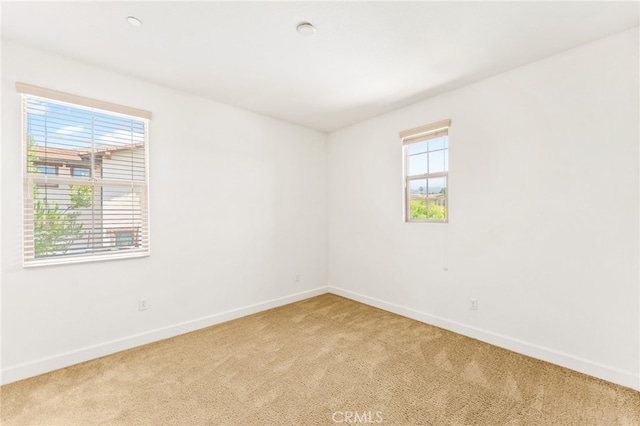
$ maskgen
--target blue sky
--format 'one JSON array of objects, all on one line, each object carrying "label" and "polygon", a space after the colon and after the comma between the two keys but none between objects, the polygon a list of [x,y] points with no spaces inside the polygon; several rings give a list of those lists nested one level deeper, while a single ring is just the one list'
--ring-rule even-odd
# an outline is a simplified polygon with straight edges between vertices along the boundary
[{"label": "blue sky", "polygon": [[33,97],[27,97],[27,130],[28,134],[38,146],[84,150],[90,149],[94,146],[116,146],[144,141],[145,120],[104,113],[94,110],[53,102]]}]

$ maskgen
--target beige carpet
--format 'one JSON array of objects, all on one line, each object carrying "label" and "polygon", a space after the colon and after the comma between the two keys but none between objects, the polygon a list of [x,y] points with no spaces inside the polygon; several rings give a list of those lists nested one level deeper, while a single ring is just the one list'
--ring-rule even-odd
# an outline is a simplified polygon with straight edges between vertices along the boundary
[{"label": "beige carpet", "polygon": [[324,295],[127,351],[1,387],[2,425],[322,425],[343,424],[422,425],[640,425],[640,393],[628,389],[333,295]]}]

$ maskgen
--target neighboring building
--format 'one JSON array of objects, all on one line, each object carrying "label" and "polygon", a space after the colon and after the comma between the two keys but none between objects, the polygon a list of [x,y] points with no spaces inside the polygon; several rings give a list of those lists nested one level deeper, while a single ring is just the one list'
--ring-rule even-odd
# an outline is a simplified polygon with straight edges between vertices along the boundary
[{"label": "neighboring building", "polygon": [[[57,183],[38,183],[37,199],[46,201],[50,207],[56,202],[65,214],[77,213],[76,222],[82,224],[81,237],[75,239],[67,253],[79,253],[89,250],[111,250],[121,247],[139,246],[142,222],[141,193],[125,183],[134,180],[144,181],[145,169],[139,165],[144,163],[144,143],[135,143],[118,146],[111,146],[95,150],[92,163],[90,152],[83,150],[35,146],[35,157],[31,171],[58,178],[63,178],[64,184],[58,179],[51,179]],[[74,185],[82,186],[89,185],[93,186],[91,206],[73,209],[71,199]],[[108,183],[97,187],[92,184],[92,176]],[[77,184],[70,179],[77,180]]]}]

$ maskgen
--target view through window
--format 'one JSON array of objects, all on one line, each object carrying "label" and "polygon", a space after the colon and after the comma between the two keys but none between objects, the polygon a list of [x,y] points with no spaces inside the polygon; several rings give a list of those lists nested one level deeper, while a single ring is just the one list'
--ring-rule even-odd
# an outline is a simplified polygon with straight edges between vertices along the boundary
[{"label": "view through window", "polygon": [[450,124],[449,119],[440,122],[405,131],[400,134],[403,143],[405,171],[405,221],[446,222],[448,218],[448,181],[449,159],[449,147],[448,128]]},{"label": "view through window", "polygon": [[55,263],[110,257],[124,257],[146,255],[149,249],[148,237],[147,178],[147,146],[148,120],[146,119],[25,94],[23,98],[23,110],[25,147],[24,264]]}]

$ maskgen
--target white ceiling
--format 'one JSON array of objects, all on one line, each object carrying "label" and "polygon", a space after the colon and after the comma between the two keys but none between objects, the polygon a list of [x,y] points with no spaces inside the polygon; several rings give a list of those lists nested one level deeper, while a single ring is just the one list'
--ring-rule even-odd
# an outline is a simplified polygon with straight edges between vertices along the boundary
[{"label": "white ceiling", "polygon": [[[328,132],[565,50],[639,25],[639,6],[637,2],[339,2],[2,2],[2,35],[6,38],[45,49],[218,101],[323,131]],[[318,31],[312,38],[296,34],[296,25],[304,20],[313,23]],[[131,14],[144,22],[141,28],[133,28],[125,20]]]}]

